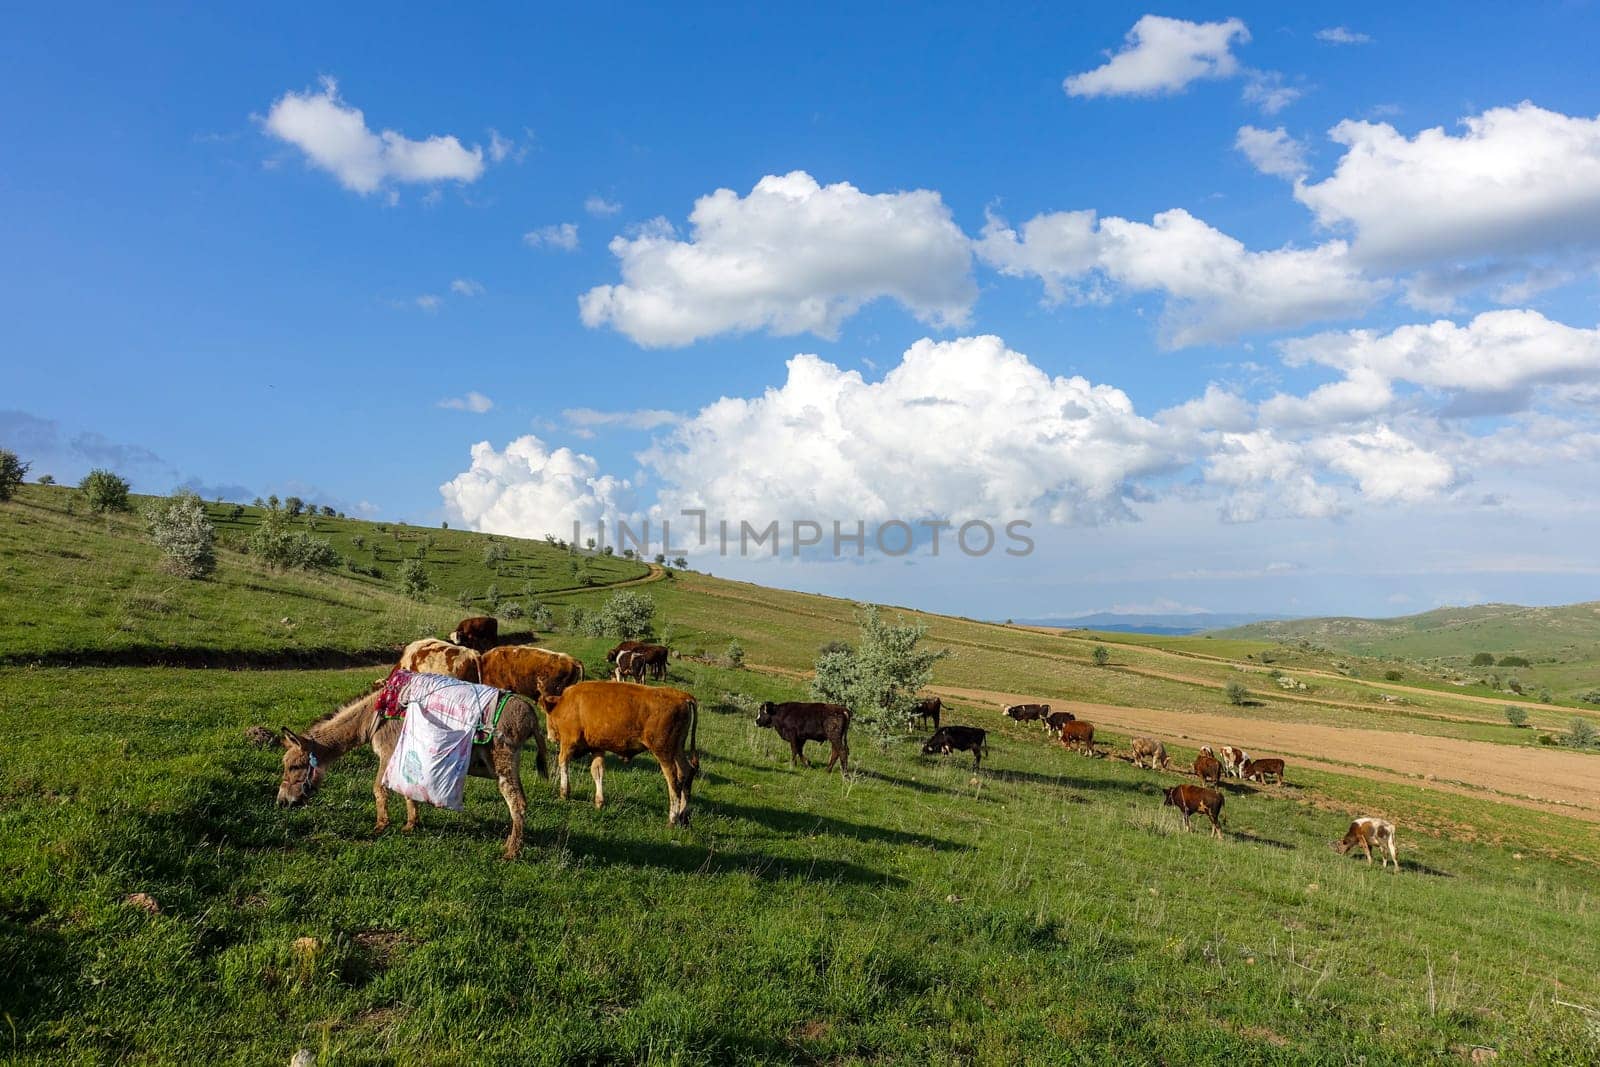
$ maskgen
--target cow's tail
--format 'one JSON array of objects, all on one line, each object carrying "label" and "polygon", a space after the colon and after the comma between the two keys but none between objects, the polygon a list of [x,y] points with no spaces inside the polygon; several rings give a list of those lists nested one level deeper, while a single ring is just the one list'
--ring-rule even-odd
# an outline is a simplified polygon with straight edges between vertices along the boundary
[{"label": "cow's tail", "polygon": [[689,702],[691,721],[691,726],[689,744],[689,764],[697,773],[700,768],[700,763],[697,745],[697,731],[698,709],[697,701],[691,698]]}]

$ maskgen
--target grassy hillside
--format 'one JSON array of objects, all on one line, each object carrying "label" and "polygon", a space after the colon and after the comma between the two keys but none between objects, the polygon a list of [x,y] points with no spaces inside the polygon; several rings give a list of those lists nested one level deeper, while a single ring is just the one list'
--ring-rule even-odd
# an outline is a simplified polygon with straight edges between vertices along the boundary
[{"label": "grassy hillside", "polygon": [[[333,519],[299,520],[291,526],[328,539],[347,562],[381,572],[377,577],[342,566],[329,572],[273,571],[239,551],[263,512],[247,506],[236,520],[229,505],[208,505],[222,544],[217,572],[208,581],[186,581],[166,574],[137,514],[90,516],[75,506],[72,490],[25,485],[15,501],[0,508],[0,578],[4,585],[4,612],[0,614],[0,663],[188,661],[208,654],[219,664],[257,656],[332,662],[342,657],[370,660],[422,634],[445,633],[463,613],[483,610],[482,598],[492,584],[524,606],[579,583],[571,571],[575,561],[600,585],[638,579],[649,572],[643,564],[601,557],[579,559],[545,543],[496,538],[508,555],[498,566],[483,562],[486,535]],[[422,537],[433,539],[423,559],[437,589],[420,603],[402,596],[396,572],[400,558],[415,558]],[[463,591],[477,598],[464,608],[458,601]]]},{"label": "grassy hillside", "polygon": [[[570,804],[529,773],[528,852],[515,864],[498,860],[505,810],[489,782],[469,784],[466,813],[426,811],[420,832],[372,838],[371,753],[338,764],[312,806],[286,813],[272,807],[278,756],[243,742],[246,725],[302,725],[371,683],[375,668],[222,670],[140,666],[185,649],[229,667],[381,661],[401,640],[446,629],[463,612],[454,595],[493,583],[553,607],[596,606],[615,589],[573,585],[567,552],[510,538],[499,575],[483,559],[483,536],[319,519],[317,529],[370,573],[280,574],[227,550],[213,579],[186,583],[163,574],[135,519],[66,514],[67,494],[30,488],[0,512],[0,706],[11,711],[0,767],[0,1045],[15,1062],[283,1062],[301,1046],[320,1050],[323,1063],[508,1062],[1391,1062],[1460,1057],[1482,1044],[1509,1062],[1595,1062],[1600,1039],[1577,1004],[1599,1005],[1600,822],[1559,804],[1385,762],[1432,745],[1463,746],[1501,763],[1600,768],[1600,756],[1542,750],[1534,740],[1570,719],[1570,709],[1529,704],[1535,730],[1507,726],[1498,702],[1378,681],[1383,664],[1348,653],[1231,637],[1162,638],[1033,629],[909,612],[950,655],[935,671],[948,719],[990,728],[991,755],[976,776],[965,757],[922,758],[916,738],[879,747],[858,732],[850,777],[788,768],[786,745],[752,723],[758,701],[802,696],[819,645],[856,636],[854,603],[682,573],[658,580],[637,563],[596,559],[594,580],[649,582],[659,632],[680,652],[669,681],[698,695],[704,771],[691,830],[666,829],[664,784],[652,759],[610,764],[607,811],[595,812],[581,767]],[[1057,701],[1100,720],[1108,748],[1127,749],[1116,713],[1165,717],[1176,768],[1219,721],[1227,732],[1335,730],[1341,741],[1294,760],[1288,786],[1228,786],[1227,841],[1182,834],[1159,789],[1193,778],[1069,754],[995,712],[1021,695]],[[1325,848],[1358,812],[1396,819],[1406,871],[1387,876]],[[421,604],[398,595],[391,571],[425,532],[440,591]],[[541,639],[579,655],[599,675],[608,641],[554,633]],[[709,665],[736,638],[752,669]],[[224,530],[241,537],[260,515],[247,510]],[[1227,682],[1246,684],[1246,704],[1228,702]]]}]

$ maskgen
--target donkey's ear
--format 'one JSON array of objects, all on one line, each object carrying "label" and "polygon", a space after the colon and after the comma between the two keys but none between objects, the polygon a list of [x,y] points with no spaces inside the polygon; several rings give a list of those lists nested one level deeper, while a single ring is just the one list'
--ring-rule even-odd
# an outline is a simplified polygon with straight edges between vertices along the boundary
[{"label": "donkey's ear", "polygon": [[281,726],[280,729],[286,742],[297,747],[305,747],[304,740],[286,726]]}]

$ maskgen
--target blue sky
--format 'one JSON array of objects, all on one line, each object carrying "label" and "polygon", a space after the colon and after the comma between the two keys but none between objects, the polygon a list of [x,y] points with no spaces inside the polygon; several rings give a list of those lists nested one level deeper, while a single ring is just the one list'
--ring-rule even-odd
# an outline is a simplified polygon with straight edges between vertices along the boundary
[{"label": "blue sky", "polygon": [[935,557],[696,561],[719,574],[977,615],[1031,617],[1118,608],[1393,613],[1482,598],[1546,603],[1600,597],[1592,491],[1600,398],[1600,119],[1592,55],[1600,20],[1592,4],[1450,5],[1317,11],[1246,5],[1076,12],[1052,7],[812,9],[802,16],[721,10],[455,13],[284,6],[271,16],[193,8],[14,12],[0,54],[11,83],[0,163],[6,234],[0,289],[9,396],[0,400],[0,441],[65,481],[105,464],[158,493],[184,481],[230,496],[291,492],[378,517],[542,535],[577,518],[664,516],[695,505],[736,520],[1030,519],[1038,547],[1027,559]]}]

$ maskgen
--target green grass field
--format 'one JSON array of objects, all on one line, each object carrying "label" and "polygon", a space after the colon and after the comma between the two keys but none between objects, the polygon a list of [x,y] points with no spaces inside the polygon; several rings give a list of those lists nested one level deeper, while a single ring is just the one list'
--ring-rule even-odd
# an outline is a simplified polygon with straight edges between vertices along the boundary
[{"label": "green grass field", "polygon": [[[9,1062],[285,1062],[297,1048],[317,1049],[322,1063],[634,1062],[1229,1063],[1463,1062],[1476,1045],[1497,1050],[1500,1063],[1594,1063],[1600,1056],[1600,1009],[1600,833],[1591,821],[1350,775],[1298,768],[1288,787],[1230,786],[1225,842],[1183,832],[1158,791],[1185,778],[1063,752],[1041,733],[957,702],[946,718],[989,727],[991,754],[977,776],[966,757],[923,758],[912,740],[879,747],[858,732],[849,777],[789,768],[785,744],[752,724],[755,702],[803,694],[798,678],[825,640],[853,637],[853,604],[679,573],[638,588],[656,598],[658,628],[682,652],[716,654],[735,636],[761,670],[731,671],[680,658],[670,680],[699,696],[704,767],[688,831],[666,827],[664,782],[650,757],[608,767],[608,809],[597,813],[583,769],[566,804],[526,766],[529,847],[517,862],[499,860],[506,810],[489,782],[471,782],[464,814],[426,810],[419,831],[372,837],[371,752],[348,756],[307,808],[274,808],[279,753],[246,744],[246,726],[302,725],[367,687],[382,667],[229,670],[104,664],[108,649],[207,648],[278,667],[285,648],[371,655],[460,617],[452,593],[488,578],[469,533],[457,548],[461,582],[419,605],[366,576],[272,574],[229,552],[213,580],[186,583],[163,575],[131,519],[93,520],[27,499],[1,507],[0,699],[9,733],[0,751],[0,1049]],[[1119,640],[1105,669],[1089,653],[1110,635],[1064,635],[920,615],[952,657],[938,666],[938,684],[1221,714],[1223,680],[1244,676],[1263,700],[1240,714],[1408,731],[1424,726],[1490,741],[1497,709],[1426,694],[1408,707],[1365,705],[1379,690],[1358,679],[1321,679],[1322,658],[1294,662],[1329,706],[1267,693],[1270,645]],[[1399,821],[1403,873],[1389,875],[1326,848],[1356,811],[1385,812]],[[608,591],[560,586],[565,552],[509,541],[531,569],[550,553],[549,605],[597,604]],[[597,675],[609,642],[554,635],[548,642],[581,655]],[[641,577],[644,568],[615,559],[615,581]],[[142,892],[159,912],[127,902]]]}]

